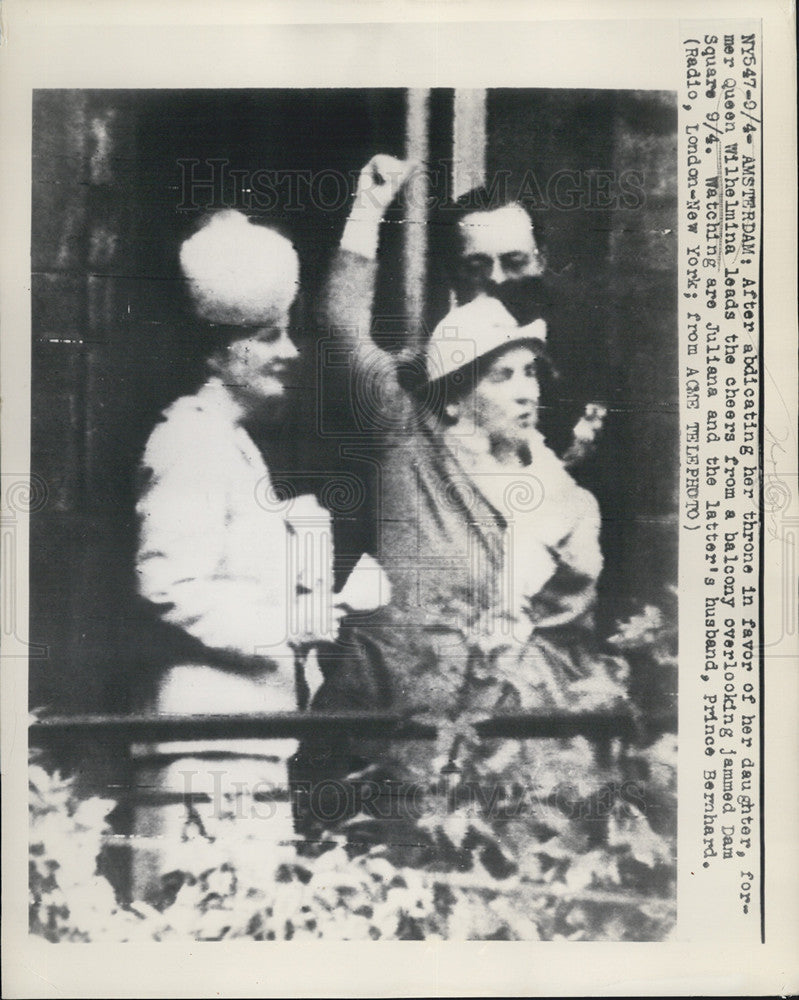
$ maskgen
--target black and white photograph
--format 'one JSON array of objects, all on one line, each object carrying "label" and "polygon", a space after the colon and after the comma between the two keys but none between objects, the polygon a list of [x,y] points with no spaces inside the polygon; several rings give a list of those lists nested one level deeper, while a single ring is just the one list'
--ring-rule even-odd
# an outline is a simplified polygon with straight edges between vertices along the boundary
[{"label": "black and white photograph", "polygon": [[[31,637],[47,636],[47,656],[31,659],[34,787],[31,930],[51,940],[300,939],[663,940],[675,921],[677,564],[676,94],[662,91],[390,89],[36,91],[33,96],[32,347],[32,467],[42,498],[31,519]],[[62,885],[60,871],[78,871],[71,844],[82,853],[83,879]]]},{"label": "black and white photograph", "polygon": [[797,606],[796,155],[794,13],[766,0],[754,17],[746,3],[550,5],[386,2],[192,4],[6,0],[0,24],[2,422],[0,660],[2,672],[4,996],[199,996],[788,995],[796,981]]}]

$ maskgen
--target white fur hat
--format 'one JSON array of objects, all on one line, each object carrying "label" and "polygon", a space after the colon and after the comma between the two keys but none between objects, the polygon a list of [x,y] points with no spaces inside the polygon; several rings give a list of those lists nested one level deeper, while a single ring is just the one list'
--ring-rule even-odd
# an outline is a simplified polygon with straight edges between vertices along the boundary
[{"label": "white fur hat", "polygon": [[464,305],[454,308],[439,322],[432,334],[427,351],[427,364],[428,376],[431,381],[446,376],[492,351],[515,342],[533,339],[545,341],[547,332],[546,322],[540,318],[525,326],[519,326],[501,302],[493,297],[482,295]]},{"label": "white fur hat", "polygon": [[182,244],[180,251],[180,266],[189,286],[195,309],[200,317],[210,322],[228,325],[270,325],[283,323],[297,292],[299,273],[297,254],[289,241],[272,229],[252,224],[241,212],[226,210],[214,216],[209,223]]}]

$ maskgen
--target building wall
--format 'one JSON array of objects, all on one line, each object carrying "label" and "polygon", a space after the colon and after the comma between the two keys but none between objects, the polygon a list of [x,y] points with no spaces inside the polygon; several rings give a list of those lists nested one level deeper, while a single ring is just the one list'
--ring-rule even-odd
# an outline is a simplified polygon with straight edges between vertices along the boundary
[{"label": "building wall", "polygon": [[[160,410],[201,379],[205,346],[188,320],[177,270],[177,248],[206,208],[236,206],[283,226],[300,250],[306,312],[297,334],[309,346],[318,334],[310,319],[319,284],[348,209],[332,174],[352,177],[374,151],[404,155],[405,93],[390,91],[41,91],[34,94],[32,289],[32,470],[46,481],[48,500],[31,520],[31,642],[48,644],[48,657],[31,663],[31,703],[64,710],[122,709],[156,669],[181,656],[180,637],[154,623],[135,597],[133,567],[136,533],[134,506],[137,461]],[[546,239],[556,305],[550,343],[568,378],[575,404],[602,398],[612,410],[603,450],[583,475],[603,503],[607,615],[675,580],[674,520],[677,449],[675,229],[676,113],[672,95],[605,92],[489,91],[487,102],[486,170],[489,181],[503,171],[518,189],[534,174],[546,197],[532,212]],[[351,430],[345,414],[334,436],[316,435],[314,352],[310,351],[298,397],[297,421],[310,432],[285,435],[286,465],[311,471],[313,488],[342,464],[337,448]],[[641,172],[642,202],[635,207],[562,208],[546,200],[547,179],[562,171]],[[402,328],[401,225],[386,227],[377,311],[391,340],[392,325]],[[437,170],[452,143],[452,91],[436,90],[430,97],[430,157]],[[369,483],[365,501],[341,527],[339,542],[351,556],[370,544]],[[248,200],[246,189],[257,171],[276,171],[285,183],[277,199]],[[440,283],[430,280],[428,314],[437,319],[447,304]],[[185,178],[209,179],[211,159],[221,183],[187,192]],[[313,195],[303,178],[329,178]]]}]

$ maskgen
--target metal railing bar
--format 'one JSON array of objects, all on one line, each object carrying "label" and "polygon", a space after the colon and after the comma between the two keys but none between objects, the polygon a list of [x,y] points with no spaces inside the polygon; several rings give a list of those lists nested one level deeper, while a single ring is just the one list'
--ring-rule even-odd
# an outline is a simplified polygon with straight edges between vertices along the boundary
[{"label": "metal railing bar", "polygon": [[[253,738],[259,739],[352,737],[399,740],[434,740],[438,733],[438,722],[412,718],[409,714],[357,711],[341,712],[306,712],[188,715],[160,715],[154,714],[57,716],[40,718],[29,727],[30,746],[47,747],[72,739],[94,738],[112,742],[144,743]],[[632,738],[636,731],[634,718],[628,710],[573,712],[545,710],[475,720],[473,724],[479,738],[486,739],[567,738],[580,735],[599,740]]]},{"label": "metal railing bar", "polygon": [[29,726],[29,745],[43,747],[69,739],[91,737],[135,743],[188,741],[204,739],[215,740],[251,738],[263,739],[325,737],[351,735],[397,739],[436,739],[437,725],[421,723],[393,713],[344,712],[330,713],[286,713],[269,713],[188,715],[83,715],[42,718]]},{"label": "metal railing bar", "polygon": [[631,738],[636,734],[635,720],[631,712],[621,711],[608,712],[598,711],[573,713],[542,711],[499,716],[477,721],[474,726],[479,736],[484,739],[503,738],[566,738],[579,735],[591,736],[596,739]]}]

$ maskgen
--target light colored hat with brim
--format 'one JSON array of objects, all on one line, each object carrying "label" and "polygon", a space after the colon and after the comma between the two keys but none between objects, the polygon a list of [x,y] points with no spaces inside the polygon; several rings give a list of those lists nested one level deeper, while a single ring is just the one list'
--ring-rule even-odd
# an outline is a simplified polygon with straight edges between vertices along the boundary
[{"label": "light colored hat with brim", "polygon": [[546,322],[540,318],[524,326],[519,326],[503,304],[496,298],[482,295],[464,305],[452,309],[439,323],[434,330],[427,349],[427,371],[430,382],[444,377],[473,362],[486,354],[521,341],[536,340],[544,342],[547,334]]},{"label": "light colored hat with brim", "polygon": [[187,281],[195,309],[199,317],[211,323],[239,326],[264,326],[284,323],[297,292],[299,277],[299,265],[296,252],[288,240],[273,230],[253,224],[240,212],[228,210],[217,214],[201,229],[182,244],[180,251],[180,266]]}]

